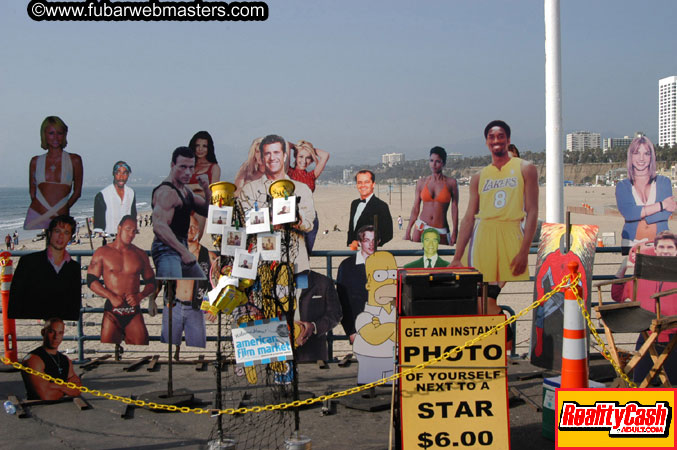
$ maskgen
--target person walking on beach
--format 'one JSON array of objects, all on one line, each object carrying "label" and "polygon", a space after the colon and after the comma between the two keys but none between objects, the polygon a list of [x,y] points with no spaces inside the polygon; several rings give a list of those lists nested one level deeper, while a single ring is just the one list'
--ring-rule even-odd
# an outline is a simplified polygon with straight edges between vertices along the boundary
[{"label": "person walking on beach", "polygon": [[189,147],[178,147],[173,152],[169,176],[152,192],[152,203],[153,231],[155,236],[151,248],[151,252],[156,268],[157,279],[179,279],[183,278],[198,279],[204,279],[205,275],[200,268],[195,257],[187,248],[187,239],[191,212],[196,211],[199,215],[207,216],[211,195],[207,180],[200,176],[197,180],[205,193],[205,197],[195,196],[187,186],[195,169],[195,154]]},{"label": "person walking on beach", "polygon": [[398,217],[397,221],[399,230],[401,230],[403,225],[403,221],[401,215],[398,215]]},{"label": "person walking on beach", "polygon": [[132,243],[138,231],[135,217],[128,215],[122,218],[117,228],[115,240],[111,244],[101,247],[94,252],[87,273],[87,283],[92,292],[106,299],[101,328],[101,342],[119,344],[124,337],[126,343],[132,345],[148,345],[148,333],[140,308],[141,301],[155,291],[155,276],[148,257],[144,251]]},{"label": "person walking on beach", "polygon": [[5,238],[6,247],[8,251],[11,250],[12,243],[12,239],[9,233],[8,233]]},{"label": "person walking on beach", "polygon": [[[62,319],[56,318],[49,318],[40,332],[43,338],[43,345],[30,352],[22,362],[26,366],[36,371],[48,374],[54,378],[81,386],[81,381],[74,371],[72,361],[66,356],[57,350],[63,340],[65,327]],[[28,400],[59,400],[65,396],[80,397],[80,391],[66,386],[47,381],[36,375],[30,375],[23,370],[21,374],[26,388]]]},{"label": "person walking on beach", "polygon": [[13,250],[17,248],[19,244],[19,235],[17,230],[16,229],[13,235]]},{"label": "person walking on beach", "polygon": [[[536,229],[538,212],[538,175],[534,165],[517,157],[511,158],[508,152],[511,132],[510,128],[504,121],[494,120],[485,127],[484,134],[487,146],[491,154],[492,163],[471,178],[468,207],[461,224],[455,255],[450,267],[472,266],[482,272],[484,281],[494,283],[490,286],[488,310],[484,314],[497,314],[501,311],[495,302],[500,291],[499,282],[523,280],[529,280],[528,265],[528,256],[531,242]],[[524,229],[520,225],[525,218]]]}]

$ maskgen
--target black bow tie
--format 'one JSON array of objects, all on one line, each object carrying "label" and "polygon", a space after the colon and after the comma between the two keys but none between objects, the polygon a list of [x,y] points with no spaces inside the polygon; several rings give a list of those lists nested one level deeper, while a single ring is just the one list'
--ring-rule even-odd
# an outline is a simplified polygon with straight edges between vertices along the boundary
[{"label": "black bow tie", "polygon": [[362,199],[358,201],[361,203],[366,203],[367,199]]}]

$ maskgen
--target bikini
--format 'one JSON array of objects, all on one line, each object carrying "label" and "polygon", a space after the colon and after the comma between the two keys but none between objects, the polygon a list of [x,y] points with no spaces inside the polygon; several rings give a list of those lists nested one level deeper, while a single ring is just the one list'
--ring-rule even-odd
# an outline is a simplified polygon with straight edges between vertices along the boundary
[{"label": "bikini", "polygon": [[46,180],[46,163],[47,153],[37,156],[35,174],[36,193],[35,198],[47,211],[41,214],[29,207],[24,224],[24,229],[43,229],[48,227],[50,221],[57,213],[68,201],[68,195],[61,199],[55,205],[51,206],[42,193],[39,186],[43,183],[57,185],[61,184],[71,187],[73,180],[73,168],[70,153],[62,151],[60,182],[51,182]]},{"label": "bikini", "polygon": [[[427,182],[421,192],[421,200],[424,202],[430,202],[432,201],[440,203],[448,203],[453,199],[450,192],[445,182],[443,191],[438,192],[436,197],[433,197],[428,188]],[[417,219],[414,226],[416,230],[421,231],[426,229],[433,228],[441,235],[446,235],[448,244],[451,242],[451,236],[448,228],[438,228],[430,226],[420,219]]]},{"label": "bikini", "polygon": [[433,201],[441,203],[449,203],[452,198],[451,194],[446,184],[444,185],[444,189],[437,194],[437,197],[433,198],[430,192],[426,183],[421,193],[421,198],[424,202],[428,202]]},{"label": "bikini", "polygon": [[197,176],[205,175],[205,173],[208,177],[210,185],[212,182],[211,177],[212,177],[211,173],[212,169],[215,164],[216,163],[210,163],[210,164],[205,172],[200,173],[194,172],[191,177],[188,184],[198,184]]}]

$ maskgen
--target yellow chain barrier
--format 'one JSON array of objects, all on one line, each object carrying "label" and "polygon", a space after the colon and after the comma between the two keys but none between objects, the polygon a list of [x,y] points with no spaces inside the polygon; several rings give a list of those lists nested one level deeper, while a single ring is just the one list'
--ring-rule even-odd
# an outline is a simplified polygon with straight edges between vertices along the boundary
[{"label": "yellow chain barrier", "polygon": [[632,381],[631,381],[627,375],[613,359],[610,352],[597,332],[595,327],[585,305],[585,300],[579,295],[577,295],[577,301],[581,312],[587,323],[589,329],[593,335],[597,343],[602,349],[602,354],[611,364],[620,377],[626,382],[629,387],[634,388],[639,387]]},{"label": "yellow chain barrier", "polygon": [[[573,279],[568,275],[548,293],[512,317],[459,346],[434,358],[380,380],[345,390],[304,400],[297,400],[292,402],[261,406],[221,409],[223,410],[182,407],[144,401],[102,392],[59,379],[56,379],[49,375],[24,366],[18,362],[13,362],[5,357],[1,358],[2,362],[17,369],[42,378],[48,381],[95,396],[134,405],[139,407],[185,413],[218,415],[225,414],[231,415],[288,409],[326,401],[332,399],[353,395],[387,383],[420,370],[448,358],[513,323],[518,319],[550,299],[554,294],[571,285],[577,284],[580,279],[580,273]],[[591,325],[589,315],[583,306],[584,315],[588,320],[588,324]],[[583,304],[583,299],[578,295],[579,306]],[[617,371],[622,374],[617,365],[612,362]],[[593,326],[589,327],[598,339]],[[609,353],[604,346],[606,358]]]}]

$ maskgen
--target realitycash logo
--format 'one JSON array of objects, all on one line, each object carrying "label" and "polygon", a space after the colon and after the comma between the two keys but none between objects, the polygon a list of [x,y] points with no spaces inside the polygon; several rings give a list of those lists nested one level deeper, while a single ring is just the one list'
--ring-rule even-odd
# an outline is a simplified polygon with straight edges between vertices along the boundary
[{"label": "realitycash logo", "polygon": [[612,388],[558,388],[556,392],[554,407],[556,417],[552,425],[555,430],[556,449],[560,450],[569,449],[636,449],[677,448],[675,436],[675,424],[673,420],[673,411],[676,404],[677,390],[669,388],[648,388],[642,389]]},{"label": "realitycash logo", "polygon": [[618,402],[600,401],[590,405],[582,405],[575,401],[563,401],[560,411],[558,427],[559,431],[608,431],[609,437],[617,438],[638,437],[668,437],[670,425],[672,418],[672,408],[667,401],[659,401],[651,405],[644,405],[633,400],[621,406]]}]

